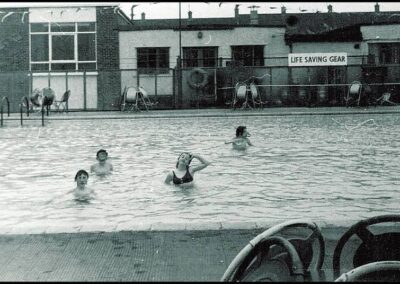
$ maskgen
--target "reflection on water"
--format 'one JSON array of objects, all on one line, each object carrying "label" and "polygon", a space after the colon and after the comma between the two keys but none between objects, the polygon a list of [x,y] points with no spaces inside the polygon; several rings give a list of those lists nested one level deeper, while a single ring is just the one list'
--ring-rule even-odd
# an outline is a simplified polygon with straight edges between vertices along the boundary
[{"label": "reflection on water", "polygon": [[[193,118],[73,121],[52,121],[46,126],[5,127],[0,129],[0,213],[3,217],[0,225],[24,224],[29,225],[40,224],[74,226],[90,223],[103,223],[118,224],[133,220],[143,223],[166,222],[220,222],[281,221],[294,218],[308,218],[334,223],[336,219],[357,220],[375,215],[398,212],[399,195],[398,162],[400,143],[397,133],[400,122],[400,117],[393,115],[348,115],[331,117],[327,115],[314,116],[206,118]],[[164,184],[165,176],[174,167],[178,153],[188,151],[202,155],[213,164],[196,174],[193,186],[185,188]],[[91,175],[87,184],[97,192],[95,199],[77,202],[69,192],[75,187],[74,176],[77,170],[82,168],[88,170],[96,160],[96,153],[100,148],[107,149],[114,171],[110,176]],[[245,125],[252,134],[251,141],[256,146],[237,152],[223,142],[233,137],[237,125]]]}]

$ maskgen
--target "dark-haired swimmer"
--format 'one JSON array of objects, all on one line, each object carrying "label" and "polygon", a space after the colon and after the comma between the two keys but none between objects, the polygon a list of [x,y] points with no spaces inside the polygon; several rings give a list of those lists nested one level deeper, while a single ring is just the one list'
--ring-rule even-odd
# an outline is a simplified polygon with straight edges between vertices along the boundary
[{"label": "dark-haired swimmer", "polygon": [[77,184],[77,186],[73,191],[75,198],[77,199],[88,198],[93,196],[91,195],[95,195],[94,191],[86,186],[88,181],[89,175],[85,170],[79,170],[75,176],[75,180]]},{"label": "dark-haired swimmer", "polygon": [[238,126],[236,130],[236,137],[231,140],[225,142],[225,144],[229,144],[231,143],[233,147],[233,149],[240,150],[245,150],[249,144],[249,146],[253,146],[253,145],[248,138],[250,135],[251,134],[247,132],[247,130],[246,126]]},{"label": "dark-haired swimmer", "polygon": [[96,157],[97,161],[98,159],[98,163],[92,165],[90,169],[90,171],[95,173],[97,175],[105,175],[110,173],[113,171],[113,167],[112,164],[107,161],[108,157],[108,154],[106,150],[102,149],[101,149],[97,152]]},{"label": "dark-haired swimmer", "polygon": [[[191,154],[192,153],[184,152],[179,155],[177,162],[175,170],[169,172],[165,180],[165,184],[170,184],[172,180],[175,185],[185,184],[190,184],[193,180],[194,173],[203,169],[207,167],[210,163],[200,156]],[[201,164],[196,166],[190,166],[191,161],[195,158],[201,162]]]}]

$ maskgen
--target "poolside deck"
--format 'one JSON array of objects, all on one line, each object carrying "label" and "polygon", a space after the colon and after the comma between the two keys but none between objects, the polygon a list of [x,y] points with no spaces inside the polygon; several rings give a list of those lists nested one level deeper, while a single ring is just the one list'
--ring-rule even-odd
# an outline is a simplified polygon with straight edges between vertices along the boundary
[{"label": "poolside deck", "polygon": [[[135,231],[41,234],[0,235],[0,281],[219,281],[230,263],[239,251],[252,239],[265,229],[232,229],[228,230],[196,230],[164,231]],[[332,256],[337,239],[345,232],[346,228],[340,227],[332,228],[322,228],[326,246],[326,255],[323,268],[327,279],[332,279]]]}]

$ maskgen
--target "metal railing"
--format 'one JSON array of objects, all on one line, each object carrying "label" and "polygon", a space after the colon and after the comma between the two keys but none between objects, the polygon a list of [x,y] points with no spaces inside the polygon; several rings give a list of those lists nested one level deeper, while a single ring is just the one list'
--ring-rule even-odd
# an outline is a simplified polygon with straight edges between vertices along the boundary
[{"label": "metal railing", "polygon": [[7,103],[8,117],[10,116],[10,105],[8,97],[4,96],[1,101],[1,126],[3,126],[3,111],[4,101],[8,102]]}]

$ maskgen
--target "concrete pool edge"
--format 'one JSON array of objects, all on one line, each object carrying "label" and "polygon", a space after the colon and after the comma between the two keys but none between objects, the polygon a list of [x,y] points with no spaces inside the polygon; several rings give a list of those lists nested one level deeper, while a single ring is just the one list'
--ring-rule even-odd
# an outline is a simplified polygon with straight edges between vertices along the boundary
[{"label": "concrete pool edge", "polygon": [[[201,117],[237,117],[268,116],[286,116],[309,115],[337,115],[360,114],[393,114],[400,113],[400,106],[379,106],[371,108],[361,108],[331,107],[308,108],[304,107],[293,107],[271,108],[257,109],[245,111],[241,110],[223,109],[206,109],[162,110],[152,110],[148,112],[131,112],[109,111],[84,112],[80,111],[75,111],[60,114],[51,112],[49,116],[44,116],[45,121],[70,120],[110,119],[130,119],[153,118],[159,119],[170,118]],[[25,115],[23,119],[25,122],[41,120],[41,114],[36,113],[28,117]],[[9,117],[5,116],[3,121],[21,121],[20,113],[13,113]]]},{"label": "concrete pool edge", "polygon": [[[31,226],[0,226],[0,235],[13,235],[36,234],[47,234],[70,233],[83,233],[110,232],[117,233],[127,231],[183,231],[208,231],[231,230],[257,230],[266,229],[285,221],[287,220],[282,220],[278,221],[261,221],[239,222],[220,222],[206,223],[202,222],[178,223],[168,223],[164,222],[150,223],[132,222],[121,224],[94,224],[70,226],[45,225]],[[311,220],[315,222],[320,228],[347,228],[359,221],[357,220],[335,220],[331,222]],[[309,221],[309,219],[303,219]]]}]

